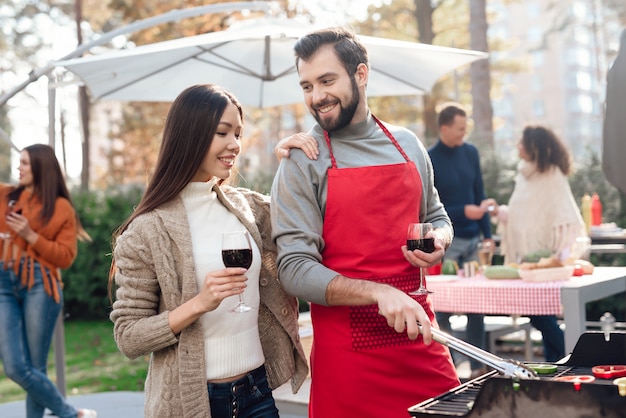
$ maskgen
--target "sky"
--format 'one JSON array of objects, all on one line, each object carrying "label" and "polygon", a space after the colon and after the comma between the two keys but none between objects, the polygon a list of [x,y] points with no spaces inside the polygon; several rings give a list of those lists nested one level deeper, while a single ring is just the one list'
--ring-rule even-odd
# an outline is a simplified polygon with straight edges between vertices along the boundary
[{"label": "sky", "polygon": [[[11,141],[20,149],[34,143],[49,143],[48,132],[48,77],[42,77],[38,80],[30,84],[21,92],[12,97],[7,104],[11,107],[9,114],[12,125]],[[60,111],[64,112],[67,125],[65,129],[67,157],[67,167],[68,181],[78,181],[82,166],[82,151],[76,94],[77,90],[76,86],[66,86],[56,89],[56,147],[58,160],[63,164],[61,152],[59,127]],[[291,2],[293,5],[304,4],[320,23],[331,26],[345,23],[345,16],[348,12],[352,18],[365,19],[367,8],[370,4],[380,4],[387,0],[325,0],[311,1],[300,0]],[[73,52],[76,47],[75,29],[73,25],[69,27],[61,27],[50,21],[45,28],[46,37],[52,40],[52,49],[41,51],[40,64],[42,66],[51,61],[57,60]],[[0,91],[7,91],[28,79],[28,74],[33,68],[23,68],[20,74],[16,76],[3,75],[0,79]],[[15,150],[12,154],[12,175],[16,179],[18,154]],[[89,42],[90,38],[83,41]]]}]

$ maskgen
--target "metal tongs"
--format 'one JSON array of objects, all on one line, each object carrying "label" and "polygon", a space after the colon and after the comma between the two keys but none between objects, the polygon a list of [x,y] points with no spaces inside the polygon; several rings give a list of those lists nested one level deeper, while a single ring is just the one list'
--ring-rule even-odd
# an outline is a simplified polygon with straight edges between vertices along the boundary
[{"label": "metal tongs", "polygon": [[[432,336],[435,341],[479,361],[501,373],[502,375],[516,379],[525,380],[537,380],[539,378],[536,372],[519,361],[511,359],[504,359],[491,353],[481,349],[437,329],[431,327]],[[421,332],[421,324],[419,326]]]}]

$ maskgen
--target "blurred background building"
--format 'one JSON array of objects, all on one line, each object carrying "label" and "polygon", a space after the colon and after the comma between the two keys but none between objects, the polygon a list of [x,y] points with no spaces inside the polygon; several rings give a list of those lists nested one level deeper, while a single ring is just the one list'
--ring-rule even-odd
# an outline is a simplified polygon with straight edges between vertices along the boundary
[{"label": "blurred background building", "polygon": [[543,124],[552,128],[569,146],[575,159],[583,159],[590,150],[596,153],[601,153],[603,113],[607,70],[617,52],[621,27],[615,14],[603,7],[602,0],[575,0],[552,2],[541,0],[528,0],[521,2],[497,1],[487,2],[492,12],[489,29],[490,38],[503,40],[505,49],[492,53],[492,61],[502,57],[518,59],[521,66],[520,72],[512,72],[504,76],[501,93],[493,95],[495,141],[499,153],[516,153],[515,145],[524,126],[529,123]]}]

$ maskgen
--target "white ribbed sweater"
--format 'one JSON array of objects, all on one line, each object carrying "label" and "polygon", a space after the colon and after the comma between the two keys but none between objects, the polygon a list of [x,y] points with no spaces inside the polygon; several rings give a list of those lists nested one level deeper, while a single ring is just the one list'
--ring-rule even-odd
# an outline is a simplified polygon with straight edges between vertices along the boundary
[{"label": "white ribbed sweater", "polygon": [[[246,303],[255,309],[245,313],[233,313],[232,309],[237,305],[238,297],[227,298],[213,311],[203,314],[200,319],[203,329],[205,344],[205,355],[207,380],[222,379],[242,374],[255,369],[265,362],[260,342],[258,325],[259,289],[259,276],[261,265],[261,256],[257,246],[252,239],[253,262],[246,275],[249,279],[243,296]],[[189,183],[180,194],[187,214],[191,234],[194,264],[198,289],[202,288],[207,273],[225,268],[221,256],[221,240],[223,232],[244,231],[246,226],[217,199],[216,193],[211,190],[216,181],[206,183],[196,182]]]}]

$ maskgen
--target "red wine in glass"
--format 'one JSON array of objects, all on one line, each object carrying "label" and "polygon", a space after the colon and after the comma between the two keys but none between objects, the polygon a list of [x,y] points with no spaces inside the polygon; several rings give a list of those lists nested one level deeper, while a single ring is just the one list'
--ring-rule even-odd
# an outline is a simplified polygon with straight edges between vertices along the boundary
[{"label": "red wine in glass", "polygon": [[228,250],[222,250],[222,259],[225,267],[240,267],[248,269],[252,263],[252,249],[230,249]]},{"label": "red wine in glass", "polygon": [[[252,249],[250,239],[247,231],[238,231],[236,232],[227,232],[222,234],[222,259],[225,267],[239,267],[248,269],[252,263]],[[232,311],[238,313],[250,311],[253,308],[245,304],[242,293],[238,295],[239,299],[239,303]]]},{"label": "red wine in glass", "polygon": [[435,247],[434,238],[425,238],[421,239],[407,239],[407,248],[412,251],[416,249],[427,253],[431,253],[435,251]]},{"label": "red wine in glass", "polygon": [[[434,238],[432,235],[433,227],[431,223],[411,223],[408,228],[407,237],[407,249],[411,251],[415,250],[419,250],[427,253],[431,253],[435,251],[435,245]],[[419,271],[420,279],[419,284],[419,288],[408,293],[411,295],[421,295],[433,293],[427,289],[424,282],[424,269],[420,268]]]}]

